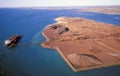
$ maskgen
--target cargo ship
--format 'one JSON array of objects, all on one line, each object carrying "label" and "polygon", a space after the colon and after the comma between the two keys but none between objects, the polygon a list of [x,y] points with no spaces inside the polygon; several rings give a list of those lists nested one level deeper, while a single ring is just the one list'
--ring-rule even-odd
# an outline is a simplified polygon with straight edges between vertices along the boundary
[{"label": "cargo ship", "polygon": [[13,35],[7,40],[5,40],[4,44],[5,42],[5,44],[8,48],[13,47],[15,47],[21,38],[23,36],[15,34]]}]

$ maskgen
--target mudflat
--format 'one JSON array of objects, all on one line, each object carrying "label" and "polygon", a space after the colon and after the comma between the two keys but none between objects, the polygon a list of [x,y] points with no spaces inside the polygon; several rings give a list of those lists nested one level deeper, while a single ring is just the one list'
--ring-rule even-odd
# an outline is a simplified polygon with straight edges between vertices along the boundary
[{"label": "mudflat", "polygon": [[60,17],[55,19],[57,22],[58,23],[51,24],[45,28],[45,29],[42,33],[46,40],[45,42],[41,43],[41,46],[45,48],[49,48],[56,49],[60,54],[63,58],[66,63],[70,66],[72,70],[76,72],[79,71],[87,70],[97,68],[112,66],[120,64],[120,26],[115,25],[111,24],[101,23],[103,22],[95,22],[97,21],[81,18],[64,17]]}]

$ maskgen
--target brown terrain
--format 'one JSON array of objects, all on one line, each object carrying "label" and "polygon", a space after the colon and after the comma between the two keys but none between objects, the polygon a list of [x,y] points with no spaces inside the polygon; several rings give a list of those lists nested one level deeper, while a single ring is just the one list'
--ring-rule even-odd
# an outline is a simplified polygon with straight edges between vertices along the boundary
[{"label": "brown terrain", "polygon": [[70,66],[72,70],[76,72],[79,71],[87,70],[95,68],[99,68],[104,67],[118,65],[120,64],[120,26],[98,22],[95,21],[82,18],[61,17],[60,17],[55,19],[57,22],[46,27],[42,34],[43,34],[46,39],[47,40],[40,45],[45,48],[49,48],[56,49],[60,54],[63,58],[66,63]]},{"label": "brown terrain", "polygon": [[112,14],[120,14],[120,6],[97,6],[95,7],[90,7],[78,9],[77,12],[95,12],[99,13]]}]

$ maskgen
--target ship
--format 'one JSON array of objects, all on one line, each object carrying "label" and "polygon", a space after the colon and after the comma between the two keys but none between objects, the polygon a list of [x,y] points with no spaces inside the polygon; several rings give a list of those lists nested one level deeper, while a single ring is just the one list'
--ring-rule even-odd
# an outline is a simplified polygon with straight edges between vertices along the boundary
[{"label": "ship", "polygon": [[7,40],[5,40],[4,44],[5,42],[5,44],[8,48],[15,47],[21,38],[23,36],[15,34],[13,35]]}]

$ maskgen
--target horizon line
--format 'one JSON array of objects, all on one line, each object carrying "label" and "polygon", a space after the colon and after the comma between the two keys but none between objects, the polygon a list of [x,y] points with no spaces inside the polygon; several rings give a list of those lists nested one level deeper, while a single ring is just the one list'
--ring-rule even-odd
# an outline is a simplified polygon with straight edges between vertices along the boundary
[{"label": "horizon line", "polygon": [[12,6],[6,6],[0,7],[1,8],[55,8],[68,7],[112,7],[110,6],[115,7],[120,6],[120,5],[86,5],[80,6],[82,5],[78,6],[77,5],[75,6],[14,6],[16,7]]}]

